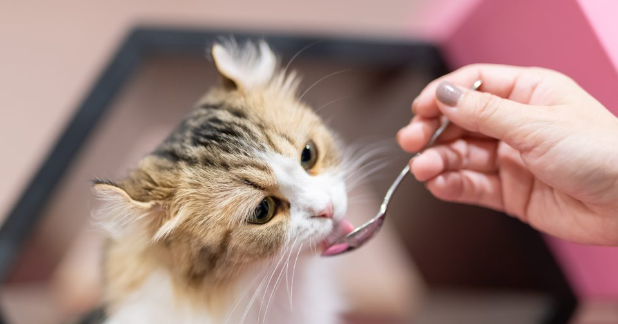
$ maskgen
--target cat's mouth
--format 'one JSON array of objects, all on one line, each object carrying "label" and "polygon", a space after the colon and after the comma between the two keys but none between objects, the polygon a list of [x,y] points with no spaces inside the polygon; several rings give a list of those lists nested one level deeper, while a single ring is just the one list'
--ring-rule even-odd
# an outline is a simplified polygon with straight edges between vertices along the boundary
[{"label": "cat's mouth", "polygon": [[353,231],[354,228],[350,221],[345,218],[335,222],[335,226],[333,230],[330,235],[329,235],[321,242],[320,246],[323,252],[325,250],[329,247],[337,240],[344,237]]}]

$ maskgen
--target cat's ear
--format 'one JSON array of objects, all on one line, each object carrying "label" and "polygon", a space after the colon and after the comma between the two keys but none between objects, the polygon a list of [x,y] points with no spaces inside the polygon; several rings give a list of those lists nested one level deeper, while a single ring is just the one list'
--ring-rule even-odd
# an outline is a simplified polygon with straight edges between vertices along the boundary
[{"label": "cat's ear", "polygon": [[230,88],[242,90],[250,90],[268,83],[272,78],[275,72],[277,65],[277,58],[264,40],[257,43],[247,42],[242,45],[238,45],[235,41],[231,40],[226,42],[216,43],[212,48],[212,55],[217,69],[224,79],[224,84]]},{"label": "cat's ear", "polygon": [[96,211],[94,215],[96,222],[113,238],[117,239],[125,236],[129,234],[133,235],[137,235],[141,234],[155,223],[158,216],[157,214],[161,212],[160,204],[156,201],[144,202],[138,201],[132,198],[127,191],[118,184],[110,181],[100,180],[94,180],[93,188],[98,197],[104,202],[104,206]]}]

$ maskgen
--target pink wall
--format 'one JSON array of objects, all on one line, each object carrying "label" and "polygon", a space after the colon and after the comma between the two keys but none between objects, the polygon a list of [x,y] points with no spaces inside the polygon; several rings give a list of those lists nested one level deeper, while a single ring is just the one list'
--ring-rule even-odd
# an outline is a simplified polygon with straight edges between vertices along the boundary
[{"label": "pink wall", "polygon": [[415,10],[416,11],[410,19],[409,28],[411,36],[424,39],[433,42],[440,42],[452,34],[453,30],[459,26],[475,9],[484,0],[432,0],[430,1],[422,1]]},{"label": "pink wall", "polygon": [[[460,25],[454,27],[443,41],[444,52],[452,68],[478,62],[547,67],[569,75],[613,112],[618,115],[618,75],[616,67],[618,62],[618,39],[615,35],[618,25],[615,15],[618,11],[618,2],[614,0],[599,1],[595,0],[549,0],[545,1],[527,0],[486,0],[476,5]],[[578,295],[585,298],[618,298],[618,248],[585,246],[566,242],[553,238],[547,238],[549,243]]]},{"label": "pink wall", "polygon": [[616,32],[618,29],[618,24],[616,20],[618,12],[618,1],[614,0],[577,0],[584,14],[587,18],[607,54],[614,65],[614,67],[618,67],[618,37],[616,37]]}]

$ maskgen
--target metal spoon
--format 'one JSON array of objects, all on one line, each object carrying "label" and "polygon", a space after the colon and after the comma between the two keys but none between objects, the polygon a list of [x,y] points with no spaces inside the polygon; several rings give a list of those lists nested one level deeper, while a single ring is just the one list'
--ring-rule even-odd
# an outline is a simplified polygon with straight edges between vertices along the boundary
[{"label": "metal spoon", "polygon": [[[372,238],[381,228],[385,219],[389,204],[391,198],[401,182],[410,172],[410,167],[408,162],[388,190],[376,216],[364,224],[354,230],[344,237],[336,241],[323,251],[322,256],[332,256],[337,255],[354,250],[360,247]],[[434,133],[429,140],[412,158],[418,157],[426,149],[432,146],[440,135],[446,130],[450,123],[448,119],[444,118],[444,121],[441,125]],[[482,84],[482,80],[476,80],[471,88],[473,90],[477,90]]]}]

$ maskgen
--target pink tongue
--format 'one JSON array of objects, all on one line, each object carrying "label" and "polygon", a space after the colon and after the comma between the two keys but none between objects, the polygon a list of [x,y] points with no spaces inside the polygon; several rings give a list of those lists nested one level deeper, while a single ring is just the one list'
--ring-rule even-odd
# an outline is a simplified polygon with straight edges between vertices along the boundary
[{"label": "pink tongue", "polygon": [[350,221],[346,220],[348,219],[344,219],[340,221],[339,226],[339,231],[343,238],[344,235],[345,236],[353,231],[354,228]]},{"label": "pink tongue", "polygon": [[336,244],[329,247],[322,253],[322,256],[329,256],[336,255],[348,249],[348,244],[346,243],[338,243],[340,244]]},{"label": "pink tongue", "polygon": [[332,241],[326,239],[322,244],[325,250],[322,255],[325,256],[336,254],[347,249],[347,244],[345,243],[336,244],[331,246],[332,243],[337,240],[344,237],[353,231],[354,228],[350,221],[344,219],[339,222],[337,229],[337,234],[336,238]]}]

